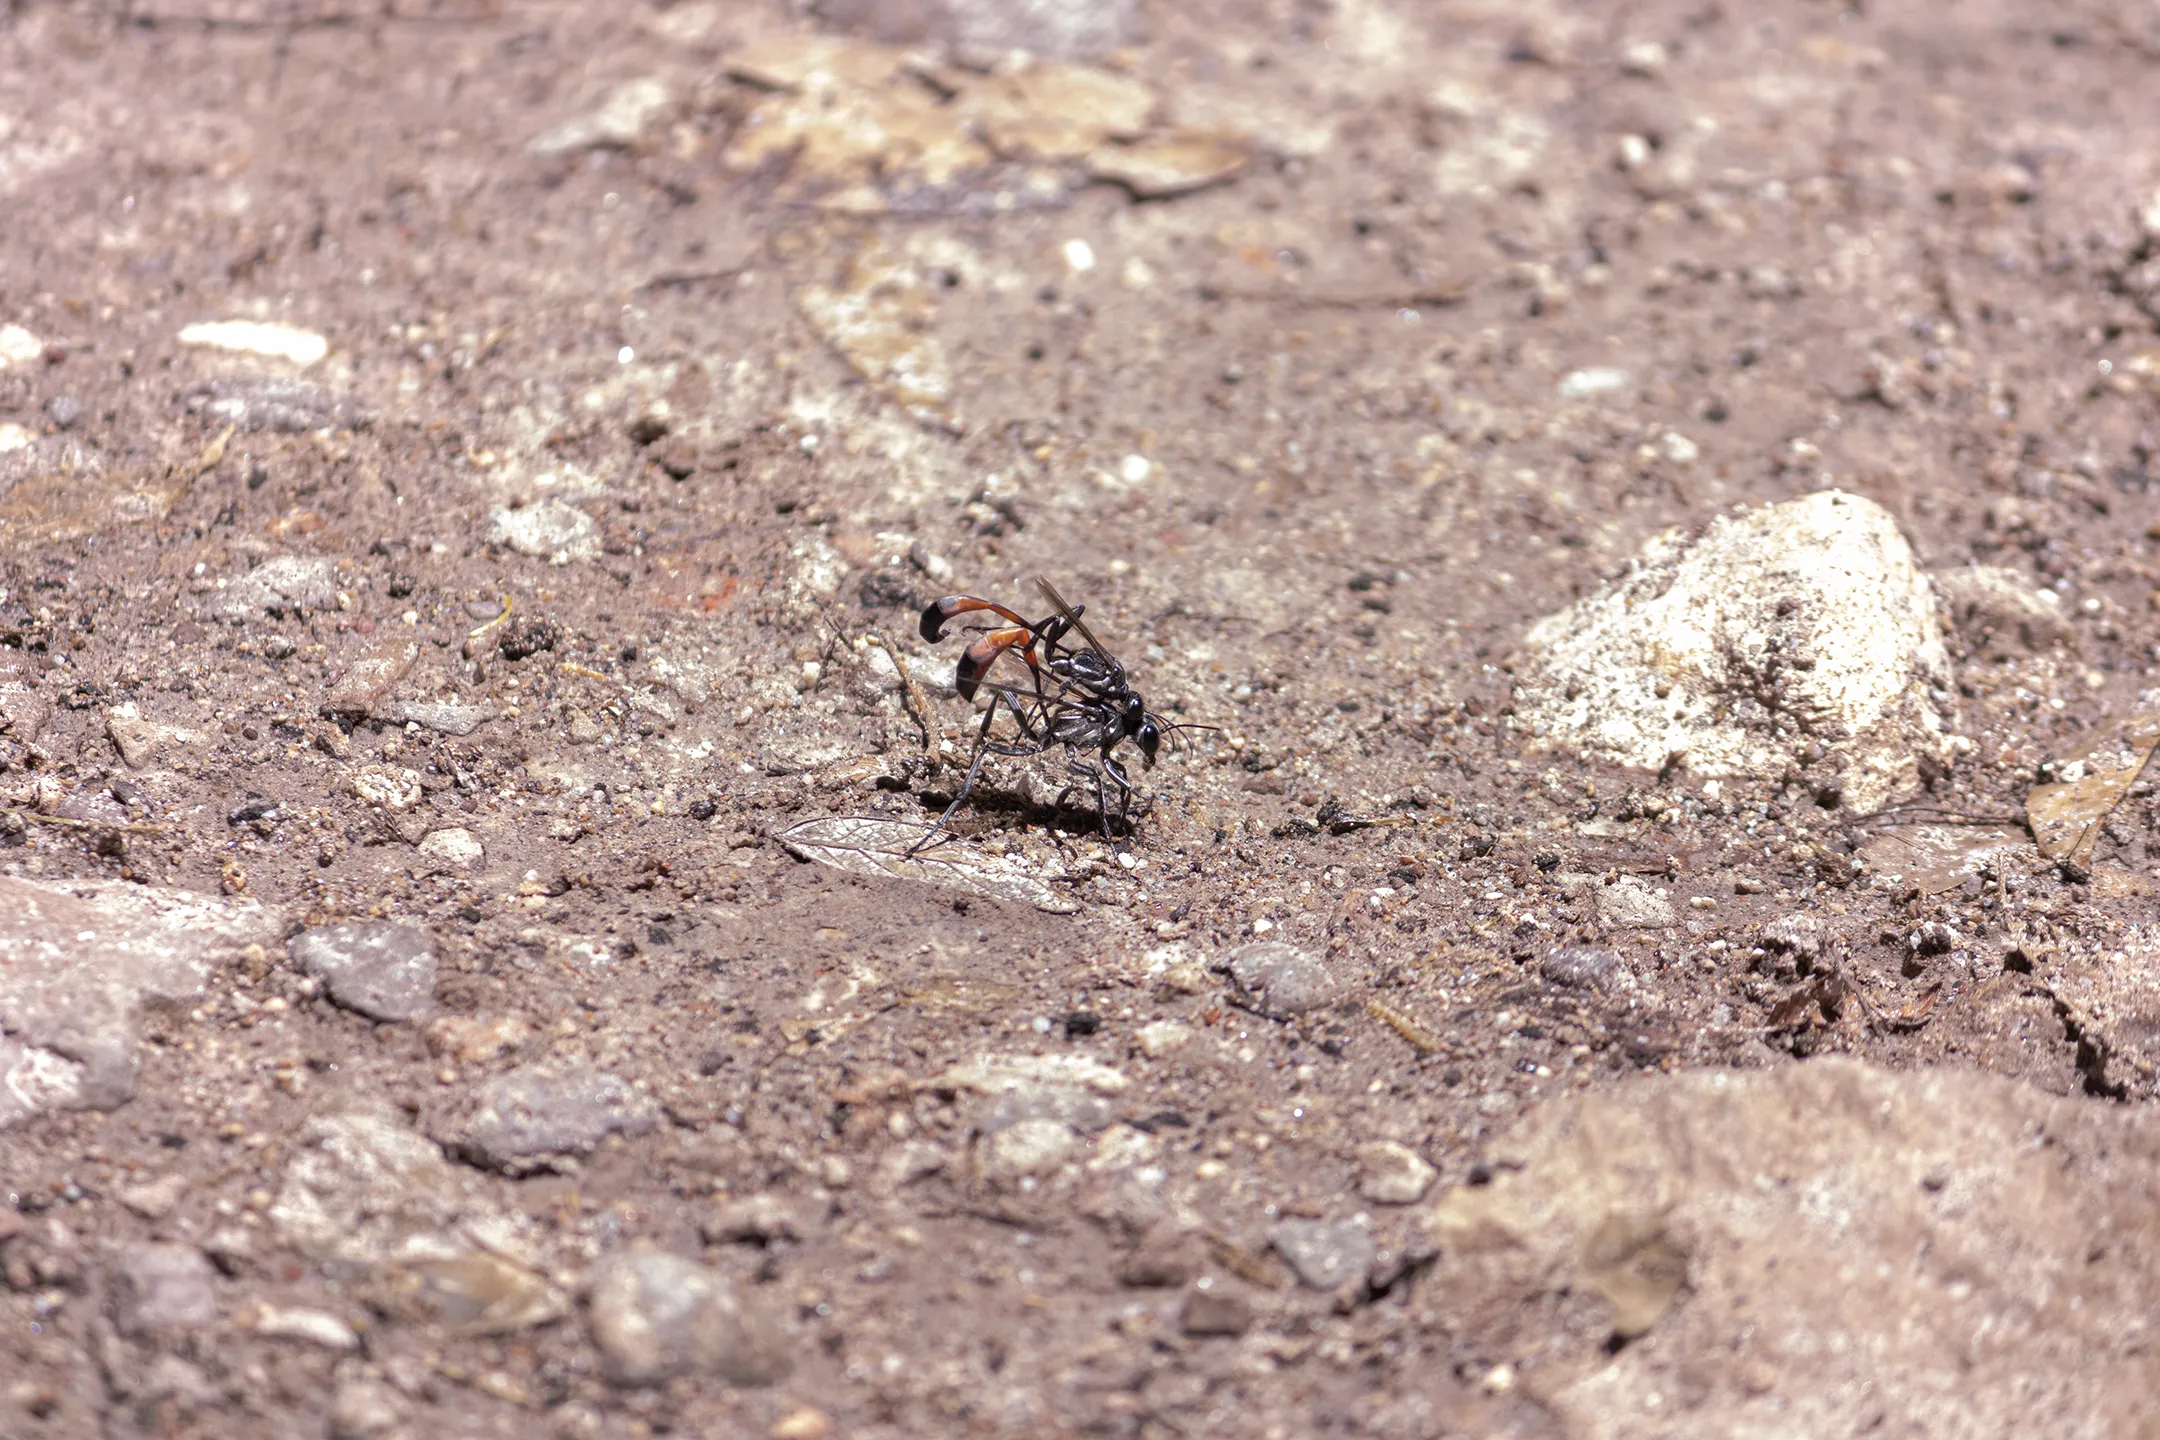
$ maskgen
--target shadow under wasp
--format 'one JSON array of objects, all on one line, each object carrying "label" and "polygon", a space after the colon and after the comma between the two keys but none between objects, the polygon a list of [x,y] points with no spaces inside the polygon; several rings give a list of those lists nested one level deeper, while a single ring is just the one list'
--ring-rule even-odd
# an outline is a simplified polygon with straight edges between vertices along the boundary
[{"label": "shadow under wasp", "polygon": [[[1173,748],[1188,743],[1183,732],[1216,728],[1172,721],[1148,709],[1121,664],[1099,641],[1082,619],[1084,607],[1068,604],[1049,581],[1038,576],[1036,585],[1053,613],[1036,622],[999,603],[969,595],[949,595],[934,602],[921,613],[920,632],[932,644],[944,638],[946,625],[960,615],[985,612],[1006,623],[963,627],[977,636],[957,663],[953,688],[966,701],[986,692],[989,697],[964,783],[930,830],[907,853],[914,854],[932,842],[972,792],[987,754],[1029,758],[1063,746],[1073,778],[1059,793],[1052,808],[1074,794],[1092,792],[1101,832],[1115,844],[1109,799],[1115,792],[1117,821],[1130,834],[1131,780],[1113,752],[1127,739],[1137,744],[1145,768],[1152,768],[1166,740]],[[1027,665],[1030,684],[1007,684],[985,678],[999,659],[1011,653]],[[1011,717],[1018,735],[1012,739],[993,739],[993,728],[1000,713]]]}]

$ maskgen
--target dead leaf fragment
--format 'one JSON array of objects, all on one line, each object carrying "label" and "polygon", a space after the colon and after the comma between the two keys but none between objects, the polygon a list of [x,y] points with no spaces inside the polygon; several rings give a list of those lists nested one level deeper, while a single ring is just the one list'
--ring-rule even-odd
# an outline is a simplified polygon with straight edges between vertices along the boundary
[{"label": "dead leaf fragment", "polygon": [[2005,826],[1917,825],[1881,833],[1864,844],[1858,856],[1868,870],[1915,887],[1927,896],[1953,889],[1971,876],[2035,859],[2025,834]]},{"label": "dead leaf fragment", "polygon": [[910,857],[906,852],[930,829],[926,824],[864,816],[830,816],[809,820],[774,834],[784,847],[799,858],[852,873],[913,880],[1029,904],[1050,913],[1072,913],[1078,906],[1052,889],[1051,883],[1019,856],[991,857],[952,840]]},{"label": "dead leaf fragment", "polygon": [[2042,854],[2053,861],[2066,859],[2082,864],[2089,861],[2098,837],[2098,825],[2117,806],[2145,766],[2160,738],[2160,715],[2146,714],[2127,718],[2119,728],[2120,739],[2058,769],[2061,781],[2034,787],[2027,797],[2028,823]]},{"label": "dead leaf fragment", "polygon": [[[198,478],[221,463],[234,427],[228,426],[196,454],[162,466],[107,467],[103,458],[73,442],[63,447],[55,468],[28,471],[40,452],[32,447],[15,452],[21,477],[0,496],[0,548],[21,549],[73,540],[119,527],[163,519]],[[11,469],[0,465],[0,487],[6,487]]]},{"label": "dead leaf fragment", "polygon": [[1227,137],[1200,132],[1178,131],[1142,139],[1130,145],[1105,146],[1088,157],[1089,172],[1096,179],[1122,185],[1140,199],[1150,200],[1181,196],[1233,178],[1249,165],[1251,156],[1248,148]]},{"label": "dead leaf fragment", "polygon": [[1047,160],[1076,160],[1111,140],[1132,139],[1144,133],[1157,99],[1152,89],[1136,79],[1085,66],[1039,63],[990,82],[972,99],[982,129],[997,150],[1008,157]]}]

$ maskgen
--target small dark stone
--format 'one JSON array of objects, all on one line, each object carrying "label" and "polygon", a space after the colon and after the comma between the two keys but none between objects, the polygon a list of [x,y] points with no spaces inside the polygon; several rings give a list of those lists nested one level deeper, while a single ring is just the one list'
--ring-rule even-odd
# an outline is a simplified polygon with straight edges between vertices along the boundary
[{"label": "small dark stone", "polygon": [[1537,855],[1534,859],[1535,866],[1541,872],[1549,874],[1557,870],[1561,862],[1561,857],[1554,853],[1545,852]]},{"label": "small dark stone", "polygon": [[519,661],[543,651],[554,651],[561,638],[561,628],[551,620],[536,616],[525,616],[512,619],[505,627],[497,646],[506,660]]},{"label": "small dark stone", "polygon": [[628,433],[633,442],[641,447],[650,446],[670,433],[670,426],[666,418],[648,413],[639,416],[629,427]]},{"label": "small dark stone", "polygon": [[1064,1026],[1068,1037],[1080,1037],[1094,1035],[1102,1029],[1103,1017],[1097,1013],[1085,1011],[1074,1011],[1064,1017]]},{"label": "small dark stone", "polygon": [[619,659],[624,663],[633,663],[639,658],[640,648],[635,641],[623,643],[619,649]]},{"label": "small dark stone", "polygon": [[124,805],[139,803],[145,798],[139,784],[127,778],[113,780],[109,788],[112,798]]},{"label": "small dark stone", "polygon": [[673,933],[664,926],[658,924],[654,924],[649,927],[648,934],[648,943],[654,946],[664,946],[671,945],[674,940]]},{"label": "small dark stone", "polygon": [[857,590],[858,603],[865,609],[894,608],[913,609],[920,603],[918,593],[912,583],[893,568],[873,570],[864,576]]},{"label": "small dark stone", "polygon": [[1185,1336],[1198,1338],[1243,1336],[1250,1328],[1254,1320],[1253,1306],[1241,1296],[1220,1288],[1196,1289],[1188,1294],[1180,1316],[1180,1329]]},{"label": "small dark stone", "polygon": [[692,803],[689,808],[689,813],[692,818],[701,821],[709,820],[717,813],[717,807],[710,799],[701,799]]},{"label": "small dark stone", "polygon": [[235,826],[258,820],[276,818],[279,801],[258,798],[249,801],[227,812],[228,825]]}]

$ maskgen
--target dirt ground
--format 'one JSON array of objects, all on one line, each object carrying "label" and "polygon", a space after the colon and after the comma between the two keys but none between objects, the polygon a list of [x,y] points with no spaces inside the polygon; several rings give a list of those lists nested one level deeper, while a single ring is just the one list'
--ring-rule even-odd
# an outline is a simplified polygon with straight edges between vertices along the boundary
[{"label": "dirt ground", "polygon": [[[440,969],[409,1019],[356,1014],[276,943],[222,963],[197,1004],[148,1015],[132,1100],[39,1114],[0,1135],[0,1435],[1558,1434],[1533,1394],[1490,1382],[1507,1323],[1454,1308],[1407,1202],[1470,1178],[1482,1144],[1539,1102],[1662,1069],[1785,1067],[1833,1051],[1904,1069],[1952,1060],[2100,1104],[2147,1101],[2160,1008],[2102,1025],[2065,986],[2155,917],[2152,787],[2135,785],[2076,864],[2025,857],[1942,889],[1882,880],[1871,842],[1917,820],[2023,822],[2026,791],[2154,695],[2153,453],[2160,448],[2160,21],[2134,3],[1437,5],[1361,0],[1122,6],[579,5],[501,0],[147,0],[122,6],[15,1],[0,16],[0,323],[24,334],[0,376],[0,677],[39,708],[4,737],[7,876],[171,887],[270,906],[281,933],[387,918],[424,926]],[[2057,626],[1954,629],[1960,757],[1893,815],[1858,817],[1795,782],[1618,771],[1551,750],[1513,721],[1510,671],[1527,625],[1597,586],[1660,529],[1833,486],[1887,506],[1928,569],[2007,566],[2060,596]],[[973,729],[917,612],[951,590],[1035,610],[1038,573],[1079,602],[1156,712],[1206,729],[1145,774],[1122,856],[1059,791],[1063,762],[993,760],[931,882],[814,864],[773,835],[835,816],[923,823],[953,794]],[[513,1231],[532,1307],[484,1320],[299,1244],[280,1216],[323,1120],[369,1105],[444,1148],[446,1184]],[[640,1375],[602,1336],[596,1268],[641,1246],[703,1262],[783,1362]],[[144,1244],[208,1254],[215,1316],[174,1340],[108,1302]],[[493,1144],[477,1111],[532,1067],[622,1082],[537,1102],[576,1112],[560,1145]],[[1220,964],[1262,935],[1323,961],[1309,1009],[1239,986]],[[1068,50],[1117,89],[1072,111],[1027,90],[1010,43]],[[260,321],[328,341],[311,363],[182,340],[185,326]],[[1581,876],[1638,876],[1671,902],[1660,924],[1624,925],[1584,897]],[[1765,944],[1763,926],[1799,913],[1823,922],[1817,953]]]}]

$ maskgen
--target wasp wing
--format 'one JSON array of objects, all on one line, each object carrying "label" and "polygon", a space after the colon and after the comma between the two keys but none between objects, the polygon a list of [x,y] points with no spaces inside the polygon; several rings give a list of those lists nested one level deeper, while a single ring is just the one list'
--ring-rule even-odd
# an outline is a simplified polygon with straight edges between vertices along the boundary
[{"label": "wasp wing", "polygon": [[1065,620],[1070,630],[1075,631],[1082,637],[1089,649],[1108,665],[1115,663],[1110,654],[1094,635],[1081,617],[1079,611],[1065,600],[1046,577],[1038,576],[1035,583],[1043,596]]}]

